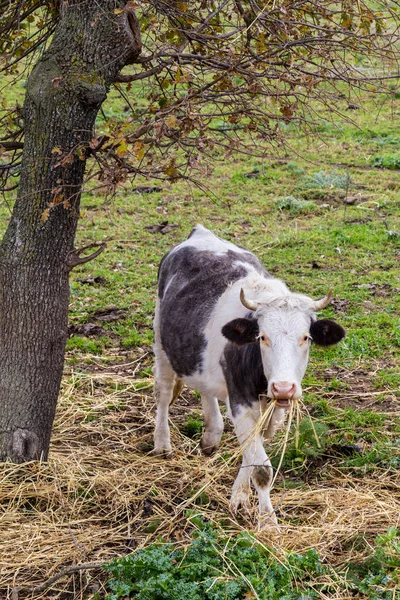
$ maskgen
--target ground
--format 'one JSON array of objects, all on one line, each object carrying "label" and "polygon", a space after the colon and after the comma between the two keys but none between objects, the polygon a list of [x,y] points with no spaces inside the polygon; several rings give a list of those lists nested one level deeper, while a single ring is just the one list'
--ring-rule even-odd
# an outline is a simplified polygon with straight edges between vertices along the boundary
[{"label": "ground", "polygon": [[[181,183],[130,181],[111,199],[105,199],[95,187],[84,194],[77,246],[106,240],[108,249],[96,260],[72,273],[70,330],[65,371],[48,463],[2,466],[0,486],[0,597],[104,598],[107,576],[98,568],[63,577],[46,590],[28,591],[71,564],[106,562],[162,539],[185,545],[193,529],[187,511],[198,511],[205,519],[234,535],[246,528],[283,557],[287,551],[305,552],[312,547],[336,570],[339,583],[349,564],[361,564],[372,555],[376,536],[399,524],[400,406],[399,346],[400,182],[400,133],[397,123],[400,110],[400,95],[394,91],[377,105],[362,95],[350,115],[344,98],[338,102],[342,116],[321,113],[318,137],[312,139],[298,134],[295,125],[285,125],[289,145],[262,160],[240,155],[203,165],[207,173],[207,188]],[[334,287],[334,302],[322,315],[337,319],[347,330],[346,340],[334,349],[313,349],[304,384],[305,424],[297,444],[293,426],[272,497],[282,531],[278,537],[258,528],[255,501],[249,514],[230,515],[227,503],[239,463],[237,444],[227,419],[221,450],[211,457],[203,457],[199,448],[202,420],[197,394],[186,389],[171,410],[173,457],[169,461],[150,456],[154,419],[152,329],[158,263],[166,250],[187,236],[197,221],[255,252],[272,274],[283,279],[292,290],[318,298]],[[337,584],[331,598],[365,597]],[[283,432],[271,446],[274,465],[278,464],[282,448]],[[120,105],[111,95],[103,113],[119,117]],[[398,581],[391,578],[386,587],[394,599],[399,592]],[[8,205],[2,204],[3,228],[9,215]],[[321,440],[317,440],[307,424],[314,423]]]}]

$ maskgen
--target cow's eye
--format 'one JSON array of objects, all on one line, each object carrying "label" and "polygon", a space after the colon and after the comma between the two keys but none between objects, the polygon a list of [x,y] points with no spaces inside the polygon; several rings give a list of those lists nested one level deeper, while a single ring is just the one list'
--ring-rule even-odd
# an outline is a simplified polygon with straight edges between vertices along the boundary
[{"label": "cow's eye", "polygon": [[260,336],[261,341],[265,341],[265,336],[263,335]]},{"label": "cow's eye", "polygon": [[310,334],[305,334],[302,339],[301,344],[302,345],[303,345],[307,343],[311,340],[311,338]]}]

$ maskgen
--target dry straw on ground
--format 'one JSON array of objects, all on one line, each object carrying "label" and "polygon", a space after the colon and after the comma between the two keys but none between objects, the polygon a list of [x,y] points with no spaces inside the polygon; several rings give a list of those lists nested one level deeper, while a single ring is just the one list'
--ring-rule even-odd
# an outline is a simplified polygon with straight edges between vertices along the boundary
[{"label": "dry straw on ground", "polygon": [[[98,569],[69,573],[44,591],[29,592],[30,586],[38,586],[67,566],[85,563],[101,563],[144,546],[161,537],[184,544],[189,538],[190,528],[186,515],[187,509],[197,509],[213,522],[223,522],[233,536],[244,527],[257,532],[256,497],[250,514],[240,514],[237,519],[230,515],[228,504],[231,489],[239,464],[237,443],[228,424],[221,451],[210,458],[202,456],[198,443],[180,434],[179,425],[186,422],[188,411],[196,415],[199,410],[192,395],[184,394],[172,409],[172,440],[176,450],[171,461],[149,456],[154,418],[154,405],[151,379],[138,379],[134,372],[130,376],[100,372],[94,375],[72,373],[66,377],[55,424],[49,462],[40,464],[2,465],[0,480],[0,598],[90,598],[96,589],[101,598],[104,592],[104,574]],[[368,542],[392,525],[400,525],[400,481],[392,473],[377,469],[373,473],[347,476],[344,470],[332,468],[315,470],[315,475],[297,489],[283,485],[282,477],[278,476],[272,497],[280,521],[281,533],[274,536],[262,530],[256,533],[262,542],[277,549],[278,555],[288,550],[304,551],[313,546],[330,564],[345,565],[349,560],[361,559],[368,554]],[[339,589],[335,597],[342,600],[350,596]]]}]

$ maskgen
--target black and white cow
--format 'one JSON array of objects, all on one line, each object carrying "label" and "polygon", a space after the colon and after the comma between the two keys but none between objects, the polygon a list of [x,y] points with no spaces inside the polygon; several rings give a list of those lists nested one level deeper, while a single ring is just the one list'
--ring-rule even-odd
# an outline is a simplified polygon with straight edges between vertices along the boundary
[{"label": "black and white cow", "polygon": [[218,447],[223,431],[223,422],[217,400],[225,401],[242,449],[243,458],[240,470],[232,490],[231,507],[234,511],[248,503],[251,480],[258,493],[260,514],[276,524],[276,519],[270,498],[272,467],[264,448],[261,431],[254,435],[255,426],[265,406],[259,395],[275,400],[276,405],[264,438],[271,439],[278,427],[282,425],[291,400],[302,396],[301,384],[307,365],[311,341],[324,347],[336,343],[346,335],[341,326],[329,319],[316,320],[316,312],[328,305],[332,297],[331,293],[317,301],[303,295],[291,293],[284,283],[270,275],[251,252],[219,238],[201,225],[197,225],[187,240],[173,248],[162,260],[159,271],[158,295],[154,323],[155,382],[157,413],[154,440],[154,454],[168,454],[171,450],[168,410],[184,384],[200,392],[205,422],[205,427],[201,443],[204,453],[209,454]]}]

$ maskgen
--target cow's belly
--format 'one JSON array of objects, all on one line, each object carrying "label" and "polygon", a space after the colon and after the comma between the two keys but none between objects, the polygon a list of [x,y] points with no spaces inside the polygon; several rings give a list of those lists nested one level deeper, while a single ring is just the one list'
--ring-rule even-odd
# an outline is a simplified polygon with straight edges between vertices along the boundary
[{"label": "cow's belly", "polygon": [[222,401],[226,401],[228,393],[227,392],[226,382],[220,364],[211,370],[207,369],[195,373],[191,375],[182,377],[182,380],[186,386],[199,392],[200,394],[215,397]]}]

